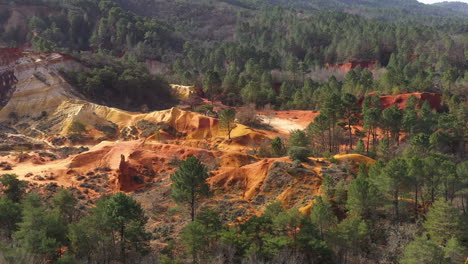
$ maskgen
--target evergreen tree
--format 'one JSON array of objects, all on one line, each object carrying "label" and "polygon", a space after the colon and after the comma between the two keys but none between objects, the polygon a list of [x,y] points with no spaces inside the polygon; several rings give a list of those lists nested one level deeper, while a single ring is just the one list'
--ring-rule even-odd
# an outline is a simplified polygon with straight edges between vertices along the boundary
[{"label": "evergreen tree", "polygon": [[12,233],[17,230],[17,224],[21,221],[22,213],[20,204],[16,203],[9,199],[5,195],[0,198],[0,230],[4,233],[7,238],[11,238]]},{"label": "evergreen tree", "polygon": [[347,128],[349,137],[349,147],[348,151],[352,151],[353,142],[352,135],[352,125],[356,125],[358,120],[356,116],[359,112],[359,109],[357,105],[357,98],[353,95],[348,93],[343,95],[341,99],[343,106],[343,117],[346,121]]},{"label": "evergreen tree", "polygon": [[218,238],[222,227],[222,223],[219,217],[219,212],[205,207],[200,210],[200,213],[196,216],[195,221],[189,223],[183,230],[181,236],[183,243],[187,248],[188,252],[192,257],[193,261],[196,263],[206,263],[212,251],[211,248]]},{"label": "evergreen tree", "polygon": [[347,263],[349,255],[354,256],[358,256],[366,249],[368,244],[369,230],[367,224],[359,217],[354,217],[350,218],[347,218],[337,225],[330,231],[331,235],[329,242],[334,249],[339,259],[339,263]]},{"label": "evergreen tree", "polygon": [[347,194],[343,179],[342,181],[341,179],[336,186],[334,195],[335,197],[335,202],[339,205],[341,206],[344,205],[347,199]]},{"label": "evergreen tree", "polygon": [[365,148],[364,141],[361,139],[359,139],[355,149],[354,152],[359,154],[364,155],[365,153]]},{"label": "evergreen tree", "polygon": [[357,177],[357,178],[352,181],[348,188],[348,192],[347,207],[351,214],[356,215],[362,217],[366,219],[370,218],[372,214],[376,211],[379,204],[381,198],[377,190],[373,185],[367,178],[361,170]]},{"label": "evergreen tree", "polygon": [[223,109],[219,117],[221,126],[226,128],[228,132],[228,139],[231,139],[231,132],[234,128],[235,126],[234,122],[235,118],[235,111],[230,108],[226,108],[224,109]]},{"label": "evergreen tree", "polygon": [[274,157],[280,157],[284,155],[286,151],[285,152],[285,147],[280,137],[275,137],[271,142],[271,147],[272,153]]},{"label": "evergreen tree", "polygon": [[321,186],[321,192],[324,193],[326,199],[330,200],[331,199],[334,197],[335,188],[335,184],[333,180],[329,175],[325,175],[323,178]]},{"label": "evergreen tree", "polygon": [[3,174],[0,178],[0,184],[1,182],[3,188],[2,189],[3,192],[8,198],[9,199],[14,202],[19,202],[22,198],[24,194],[26,186],[26,182],[19,180],[15,174]]},{"label": "evergreen tree", "polygon": [[390,161],[389,162],[382,171],[379,177],[380,179],[378,185],[380,189],[392,196],[393,203],[394,207],[394,216],[396,220],[399,220],[399,200],[403,186],[407,181],[407,162],[403,159],[397,158]]},{"label": "evergreen tree", "polygon": [[405,247],[403,256],[400,261],[400,263],[405,264],[435,263],[439,263],[442,264],[444,260],[444,253],[440,247],[433,241],[428,239],[424,236],[417,236],[415,240],[411,242]]},{"label": "evergreen tree", "polygon": [[390,107],[382,111],[382,121],[383,127],[387,132],[388,133],[387,137],[390,138],[390,134],[397,144],[399,144],[399,136],[403,114],[402,112],[397,105],[392,106],[394,107]]},{"label": "evergreen tree", "polygon": [[48,212],[42,204],[41,198],[36,194],[28,194],[23,200],[23,216],[22,220],[18,225],[18,230],[13,235],[14,239],[18,242],[20,246],[31,253],[40,255],[43,260],[50,259],[55,259],[55,251],[60,245],[59,241],[63,241],[66,230],[56,215]]},{"label": "evergreen tree", "polygon": [[221,80],[217,71],[208,71],[205,75],[203,79],[203,90],[211,100],[213,104],[215,96],[219,91],[221,87]]},{"label": "evergreen tree", "polygon": [[461,233],[461,223],[460,214],[459,210],[449,204],[441,199],[439,199],[434,203],[432,208],[428,212],[426,216],[426,220],[423,224],[423,226],[432,240],[439,245],[446,245],[448,241],[452,238],[458,238]]},{"label": "evergreen tree", "polygon": [[460,241],[457,238],[453,237],[452,238],[448,240],[444,248],[444,256],[448,263],[452,264],[461,263],[465,260],[465,256],[467,251],[467,248],[462,245]]},{"label": "evergreen tree", "polygon": [[322,240],[324,239],[325,233],[332,226],[337,223],[337,219],[333,212],[332,207],[328,200],[321,197],[323,196],[318,196],[312,208],[310,217],[312,222],[318,227]]},{"label": "evergreen tree", "polygon": [[336,94],[331,94],[325,101],[321,109],[321,113],[326,117],[328,125],[328,137],[329,151],[334,152],[337,146],[336,137],[336,127],[338,120],[342,117],[343,111],[343,105],[340,97]]},{"label": "evergreen tree", "polygon": [[105,204],[104,213],[109,224],[112,229],[113,233],[117,234],[117,239],[120,246],[120,258],[123,263],[126,263],[127,257],[127,251],[131,248],[135,248],[139,251],[144,252],[148,246],[148,243],[150,236],[145,230],[145,225],[147,222],[147,217],[145,216],[140,204],[131,197],[119,192],[108,199]]},{"label": "evergreen tree", "polygon": [[52,200],[54,207],[58,212],[61,216],[63,220],[69,224],[70,223],[74,220],[75,212],[75,207],[77,203],[77,201],[69,191],[64,189],[60,189],[57,194],[56,193],[54,197]]},{"label": "evergreen tree", "polygon": [[297,129],[295,130],[293,130],[290,132],[289,147],[306,147],[309,145],[309,141],[305,132],[305,131]]},{"label": "evergreen tree", "polygon": [[190,209],[191,220],[194,221],[195,219],[196,206],[200,199],[210,196],[211,194],[209,186],[206,182],[206,180],[209,176],[207,167],[200,162],[197,158],[192,156],[181,162],[176,172],[171,175],[172,186],[172,197],[178,204],[187,203]]}]

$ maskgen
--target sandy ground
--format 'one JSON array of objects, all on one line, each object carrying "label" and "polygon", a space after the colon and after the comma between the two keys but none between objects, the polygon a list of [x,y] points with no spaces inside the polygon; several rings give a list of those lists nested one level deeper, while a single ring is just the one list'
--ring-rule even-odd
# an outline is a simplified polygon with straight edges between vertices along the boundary
[{"label": "sandy ground", "polygon": [[263,123],[268,124],[281,133],[285,133],[290,134],[288,133],[292,130],[300,129],[304,129],[306,127],[292,121],[288,119],[273,117],[269,119],[265,116],[263,115],[259,115],[259,116],[263,121]]},{"label": "sandy ground", "polygon": [[[27,162],[16,164],[13,166],[12,170],[3,171],[1,173],[16,174],[20,180],[25,180],[31,182],[35,182],[41,184],[56,183],[60,186],[69,187],[73,186],[73,182],[68,178],[65,171],[66,171],[70,161],[69,159],[64,159],[43,164],[35,164],[31,162]],[[55,175],[54,180],[44,180],[38,181],[31,178],[37,175],[43,176],[50,175]],[[24,177],[28,174],[32,174],[33,176],[28,178]]]},{"label": "sandy ground", "polygon": [[268,124],[280,132],[288,134],[291,130],[300,129],[304,129],[320,114],[317,112],[297,110],[292,110],[290,111],[274,111],[270,112],[262,111],[257,111],[258,114],[262,119],[265,124]]}]

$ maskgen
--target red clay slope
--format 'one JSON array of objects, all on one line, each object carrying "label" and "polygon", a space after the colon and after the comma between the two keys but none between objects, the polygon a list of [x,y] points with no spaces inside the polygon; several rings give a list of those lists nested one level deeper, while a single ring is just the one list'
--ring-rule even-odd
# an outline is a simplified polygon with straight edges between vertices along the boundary
[{"label": "red clay slope", "polygon": [[[417,107],[419,108],[423,102],[428,101],[433,109],[439,110],[441,106],[441,94],[422,92],[424,93],[411,93],[395,95],[389,95],[379,96],[381,101],[382,109],[384,109],[398,105],[400,109],[405,109],[407,101],[413,94],[419,101]],[[369,95],[373,95],[376,93],[369,93]],[[362,104],[362,99],[361,102]]]}]

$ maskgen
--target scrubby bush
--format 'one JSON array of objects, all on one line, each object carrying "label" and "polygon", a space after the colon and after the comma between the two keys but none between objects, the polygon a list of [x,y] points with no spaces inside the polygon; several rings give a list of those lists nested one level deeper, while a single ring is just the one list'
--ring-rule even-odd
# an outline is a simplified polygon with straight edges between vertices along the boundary
[{"label": "scrubby bush", "polygon": [[256,113],[255,106],[256,105],[250,104],[250,105],[240,108],[236,114],[236,118],[239,123],[250,126],[255,126],[259,121]]},{"label": "scrubby bush", "polygon": [[303,161],[303,162],[307,161],[310,154],[310,150],[304,147],[294,147],[296,146],[289,148],[288,154],[291,159],[292,160],[296,160]]},{"label": "scrubby bush", "polygon": [[205,115],[209,115],[209,114],[214,112],[213,110],[213,106],[208,104],[203,104],[205,105],[201,105],[195,108],[194,111],[201,114]]},{"label": "scrubby bush", "polygon": [[75,134],[81,134],[85,132],[86,132],[86,126],[82,123],[78,121],[73,121],[68,128],[68,130],[70,134],[74,133]]}]

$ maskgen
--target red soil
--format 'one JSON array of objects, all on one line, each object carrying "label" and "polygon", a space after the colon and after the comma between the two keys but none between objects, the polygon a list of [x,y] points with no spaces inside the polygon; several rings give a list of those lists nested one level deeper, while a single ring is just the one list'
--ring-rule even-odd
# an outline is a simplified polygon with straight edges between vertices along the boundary
[{"label": "red soil", "polygon": [[0,66],[7,66],[12,63],[14,62],[22,56],[22,50],[18,48],[3,48],[1,49],[0,50]]},{"label": "red soil", "polygon": [[[433,109],[439,110],[441,105],[441,95],[434,93],[409,93],[405,94],[393,95],[388,95],[380,96],[382,108],[385,109],[393,106],[398,105],[400,109],[405,109],[407,100],[413,95],[419,100],[418,107],[420,107],[423,102],[428,101]],[[369,95],[373,95],[376,93],[369,93]],[[360,104],[362,104],[363,99],[361,99]]]},{"label": "red soil", "polygon": [[333,68],[338,69],[343,72],[348,72],[353,69],[359,66],[360,67],[363,69],[369,69],[370,71],[374,71],[375,69],[376,61],[352,61],[354,62],[350,62],[339,64],[333,64],[333,65],[326,63],[325,66],[327,68]]}]

